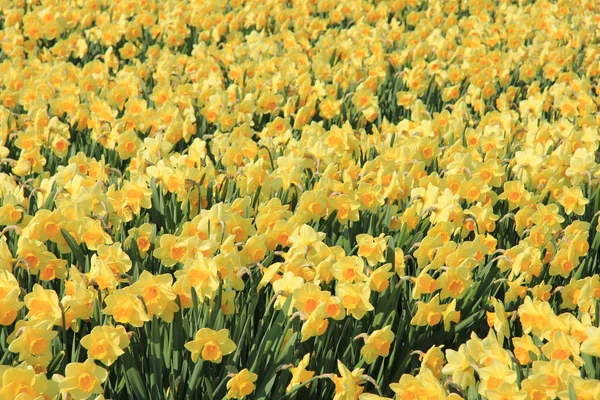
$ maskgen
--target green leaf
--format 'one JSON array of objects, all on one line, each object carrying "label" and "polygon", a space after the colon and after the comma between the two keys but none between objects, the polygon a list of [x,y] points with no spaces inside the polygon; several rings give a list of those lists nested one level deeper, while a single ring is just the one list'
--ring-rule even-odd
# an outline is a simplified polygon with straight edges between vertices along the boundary
[{"label": "green leaf", "polygon": [[67,243],[77,262],[80,269],[81,270],[86,267],[87,261],[87,257],[83,252],[81,248],[67,230],[61,227],[61,232],[63,237]]},{"label": "green leaf", "polygon": [[590,356],[586,354],[582,354],[582,357],[584,361],[584,366],[587,379],[588,378],[593,379],[595,376],[595,370],[593,362],[593,357]]},{"label": "green leaf", "polygon": [[145,400],[149,400],[149,396],[145,385],[142,380],[141,376],[134,363],[130,350],[131,348],[125,352],[122,357],[125,365],[125,370],[126,384],[128,388],[128,392],[135,395],[136,399]]},{"label": "green leaf", "polygon": [[569,386],[569,399],[572,400],[577,400],[577,396],[575,390],[575,389],[572,383],[570,383]]},{"label": "green leaf", "polygon": [[52,185],[52,187],[51,191],[43,205],[42,208],[46,209],[51,210],[57,191],[57,185],[55,181]]},{"label": "green leaf", "polygon": [[55,372],[57,372],[61,365],[63,360],[65,357],[65,352],[63,351],[59,351],[54,357],[49,364],[47,368],[47,371],[46,376],[47,376],[49,380]]},{"label": "green leaf", "polygon": [[226,365],[225,368],[229,373],[233,374],[237,374],[239,372],[237,368],[233,365],[229,364],[230,365]]},{"label": "green leaf", "polygon": [[[278,364],[284,363],[288,363],[292,362],[292,358],[294,353],[297,337],[298,339],[298,332],[294,332],[285,344],[281,349],[277,355],[275,363]],[[286,335],[285,331],[283,334]]]},{"label": "green leaf", "polygon": [[386,255],[386,263],[391,263],[393,269],[395,266],[395,241],[393,237],[388,238],[388,247]]},{"label": "green leaf", "polygon": [[152,396],[161,395],[163,388],[163,364],[161,356],[161,345],[160,322],[157,317],[153,317],[153,320],[150,322],[151,326],[151,346],[150,344],[151,356],[152,370],[155,380],[157,387],[158,392]]},{"label": "green leaf", "polygon": [[264,384],[259,387],[256,392],[255,397],[257,399],[267,399],[271,398],[270,394],[273,387],[275,383],[278,379],[278,377],[276,373],[271,373],[266,376],[271,378]]},{"label": "green leaf", "polygon": [[201,375],[202,370],[204,365],[204,361],[200,358],[195,365],[187,386],[186,391],[187,398],[191,399],[192,398],[197,398],[193,396],[195,395],[198,387],[199,386],[198,381]]},{"label": "green leaf", "polygon": [[171,371],[177,376],[179,376],[178,372],[180,372],[182,368],[181,361],[182,363],[182,353],[186,339],[182,316],[183,311],[179,301],[179,297],[176,298],[176,303],[180,308],[179,312],[174,313],[174,317],[173,321],[170,325],[170,334],[171,342],[170,357],[169,354],[165,354],[165,356],[171,358]]}]

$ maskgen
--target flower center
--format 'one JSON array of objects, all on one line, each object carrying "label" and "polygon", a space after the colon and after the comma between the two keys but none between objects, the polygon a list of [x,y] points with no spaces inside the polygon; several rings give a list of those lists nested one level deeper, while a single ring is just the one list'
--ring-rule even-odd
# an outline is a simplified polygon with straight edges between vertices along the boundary
[{"label": "flower center", "polygon": [[357,308],[358,305],[360,301],[360,297],[356,295],[345,295],[343,298],[344,304],[347,309],[351,310]]},{"label": "flower center", "polygon": [[146,251],[149,249],[150,245],[150,241],[145,237],[141,237],[137,239],[137,243],[138,247],[141,251]]},{"label": "flower center", "polygon": [[240,387],[240,393],[244,396],[246,396],[251,393],[254,389],[254,384],[250,382],[244,382]]},{"label": "flower center", "polygon": [[95,358],[98,359],[102,360],[103,359],[107,356],[108,352],[109,345],[107,341],[105,339],[101,339],[93,345],[92,346],[89,351],[89,354]]},{"label": "flower center", "polygon": [[32,340],[29,346],[30,350],[31,353],[36,356],[43,354],[48,348],[48,341],[44,338],[42,337]]},{"label": "flower center", "polygon": [[307,313],[310,313],[315,310],[318,305],[318,302],[313,298],[311,298],[307,300],[305,305],[305,309]]},{"label": "flower center", "polygon": [[91,392],[95,385],[97,380],[95,377],[88,373],[82,373],[78,378],[78,388],[83,391],[88,393]]},{"label": "flower center", "polygon": [[207,341],[202,350],[202,358],[209,361],[213,361],[217,360],[222,357],[222,353],[220,348],[216,342],[212,341]]},{"label": "flower center", "polygon": [[160,294],[160,293],[159,289],[155,286],[151,286],[144,289],[144,296],[143,296],[147,304],[148,303],[155,303],[158,298]]}]

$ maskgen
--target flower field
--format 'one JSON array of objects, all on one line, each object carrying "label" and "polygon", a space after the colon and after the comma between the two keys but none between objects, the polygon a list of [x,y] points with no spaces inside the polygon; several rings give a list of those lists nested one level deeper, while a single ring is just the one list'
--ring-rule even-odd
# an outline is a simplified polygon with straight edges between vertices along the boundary
[{"label": "flower field", "polygon": [[231,0],[227,1],[127,0],[0,0],[0,400],[163,399],[240,399],[429,400],[486,399],[491,400],[600,399],[600,156],[600,3],[595,1],[419,0]]}]

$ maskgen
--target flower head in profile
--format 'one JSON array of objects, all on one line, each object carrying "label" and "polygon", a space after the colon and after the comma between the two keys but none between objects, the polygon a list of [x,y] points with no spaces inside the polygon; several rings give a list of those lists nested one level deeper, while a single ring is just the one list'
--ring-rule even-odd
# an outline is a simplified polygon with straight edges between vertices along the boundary
[{"label": "flower head in profile", "polygon": [[292,374],[292,378],[289,384],[286,389],[286,392],[289,392],[295,386],[303,384],[314,376],[315,371],[311,371],[307,370],[308,365],[310,361],[310,353],[306,353],[298,365],[289,369]]},{"label": "flower head in profile", "polygon": [[378,357],[387,357],[390,351],[390,347],[394,339],[394,334],[391,329],[391,326],[387,326],[381,329],[373,331],[365,340],[365,344],[361,350],[361,354],[365,359],[368,364],[372,364]]},{"label": "flower head in profile", "polygon": [[439,294],[437,294],[428,302],[419,301],[417,304],[418,309],[411,321],[411,325],[422,326],[428,325],[430,326],[434,326],[442,320],[443,314],[447,306],[439,303]]},{"label": "flower head in profile", "polygon": [[[7,270],[3,270],[0,266],[0,325],[11,325],[15,320],[17,318],[18,312],[23,306],[23,302],[19,301],[20,288],[18,282],[12,273]],[[0,248],[2,242],[0,240]]]},{"label": "flower head in profile", "polygon": [[243,369],[243,370],[234,375],[231,380],[228,381],[227,386],[228,392],[226,397],[233,399],[242,399],[249,395],[255,390],[255,386],[254,382],[256,382],[258,375],[249,371],[248,369]]},{"label": "flower head in profile", "polygon": [[364,369],[355,369],[351,371],[340,361],[338,359],[338,370],[341,375],[336,375],[332,378],[335,385],[335,393],[334,400],[356,399],[361,395],[364,390],[363,383],[361,379]]}]

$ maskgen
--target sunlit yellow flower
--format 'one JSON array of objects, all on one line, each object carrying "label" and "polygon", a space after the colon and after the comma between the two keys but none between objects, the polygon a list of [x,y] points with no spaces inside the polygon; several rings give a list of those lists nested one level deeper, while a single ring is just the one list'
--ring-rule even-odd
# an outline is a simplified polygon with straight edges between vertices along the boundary
[{"label": "sunlit yellow flower", "polygon": [[20,292],[19,284],[13,274],[6,270],[0,269],[0,325],[11,325],[17,317],[17,313],[23,307],[23,302],[18,301]]},{"label": "sunlit yellow flower", "polygon": [[229,337],[229,331],[226,329],[221,329],[220,331],[216,332],[208,328],[201,328],[195,335],[194,339],[184,345],[192,354],[192,361],[197,362],[200,357],[204,360],[210,361],[219,364],[224,356],[232,353],[236,348],[235,344]]},{"label": "sunlit yellow flower", "polygon": [[258,376],[257,374],[251,372],[247,369],[243,369],[227,382],[227,390],[228,388],[227,397],[229,398],[238,399],[242,399],[251,394],[255,390],[255,386],[254,382],[257,380]]},{"label": "sunlit yellow flower", "polygon": [[377,357],[387,357],[389,354],[391,345],[394,339],[394,334],[391,329],[391,326],[387,326],[382,329],[373,331],[365,341],[364,345],[361,349],[361,353],[365,359],[365,361],[369,364],[373,363]]},{"label": "sunlit yellow flower", "polygon": [[33,286],[33,291],[24,297],[24,302],[29,311],[28,317],[33,320],[47,321],[54,325],[55,324],[59,324],[62,318],[62,313],[59,304],[58,296],[54,290],[48,289],[43,289],[42,285],[37,284]]},{"label": "sunlit yellow flower", "polygon": [[120,289],[106,297],[105,301],[106,307],[101,311],[108,315],[112,315],[116,322],[130,324],[136,327],[141,327],[145,322],[150,320],[141,299],[135,295],[133,289],[127,288],[123,289]]},{"label": "sunlit yellow flower", "polygon": [[59,381],[59,385],[60,391],[63,396],[70,395],[74,400],[87,399],[94,394],[99,394],[103,393],[103,389],[101,385],[108,378],[108,373],[104,368],[97,366],[90,358],[82,363],[69,363],[66,367],[66,374],[64,378]]},{"label": "sunlit yellow flower", "polygon": [[336,295],[340,298],[343,305],[349,313],[356,319],[361,319],[367,312],[372,311],[374,307],[369,301],[370,291],[368,285],[360,283],[350,284],[350,282],[336,285]]},{"label": "sunlit yellow flower", "polygon": [[286,389],[286,392],[288,392],[294,387],[302,384],[309,380],[314,376],[315,372],[307,370],[308,365],[310,361],[310,354],[305,354],[302,359],[297,366],[292,367],[289,369],[292,374],[292,378],[289,384]]},{"label": "sunlit yellow flower", "polygon": [[46,366],[52,357],[51,346],[52,341],[59,333],[53,330],[52,324],[47,321],[27,321],[21,320],[16,323],[15,329],[11,335],[9,335],[7,342],[9,343],[8,350],[14,353],[19,353],[19,361],[25,361],[30,365],[37,366],[41,365]]},{"label": "sunlit yellow flower", "polygon": [[340,375],[335,375],[333,379],[335,386],[335,393],[334,400],[351,399],[356,399],[364,390],[363,383],[361,380],[361,376],[363,372],[363,369],[356,369],[352,371],[348,370],[342,362],[338,360],[337,364]]},{"label": "sunlit yellow flower", "polygon": [[130,341],[126,331],[122,325],[117,325],[116,327],[108,326],[96,326],[90,333],[81,339],[81,345],[88,350],[88,357],[102,362],[108,366],[112,365],[120,355],[124,354],[123,350],[129,346]]},{"label": "sunlit yellow flower", "polygon": [[419,301],[417,304],[418,309],[417,310],[411,321],[411,325],[422,326],[428,325],[433,326],[437,325],[442,319],[442,312],[446,309],[446,305],[439,304],[439,295],[437,294],[428,302]]}]

